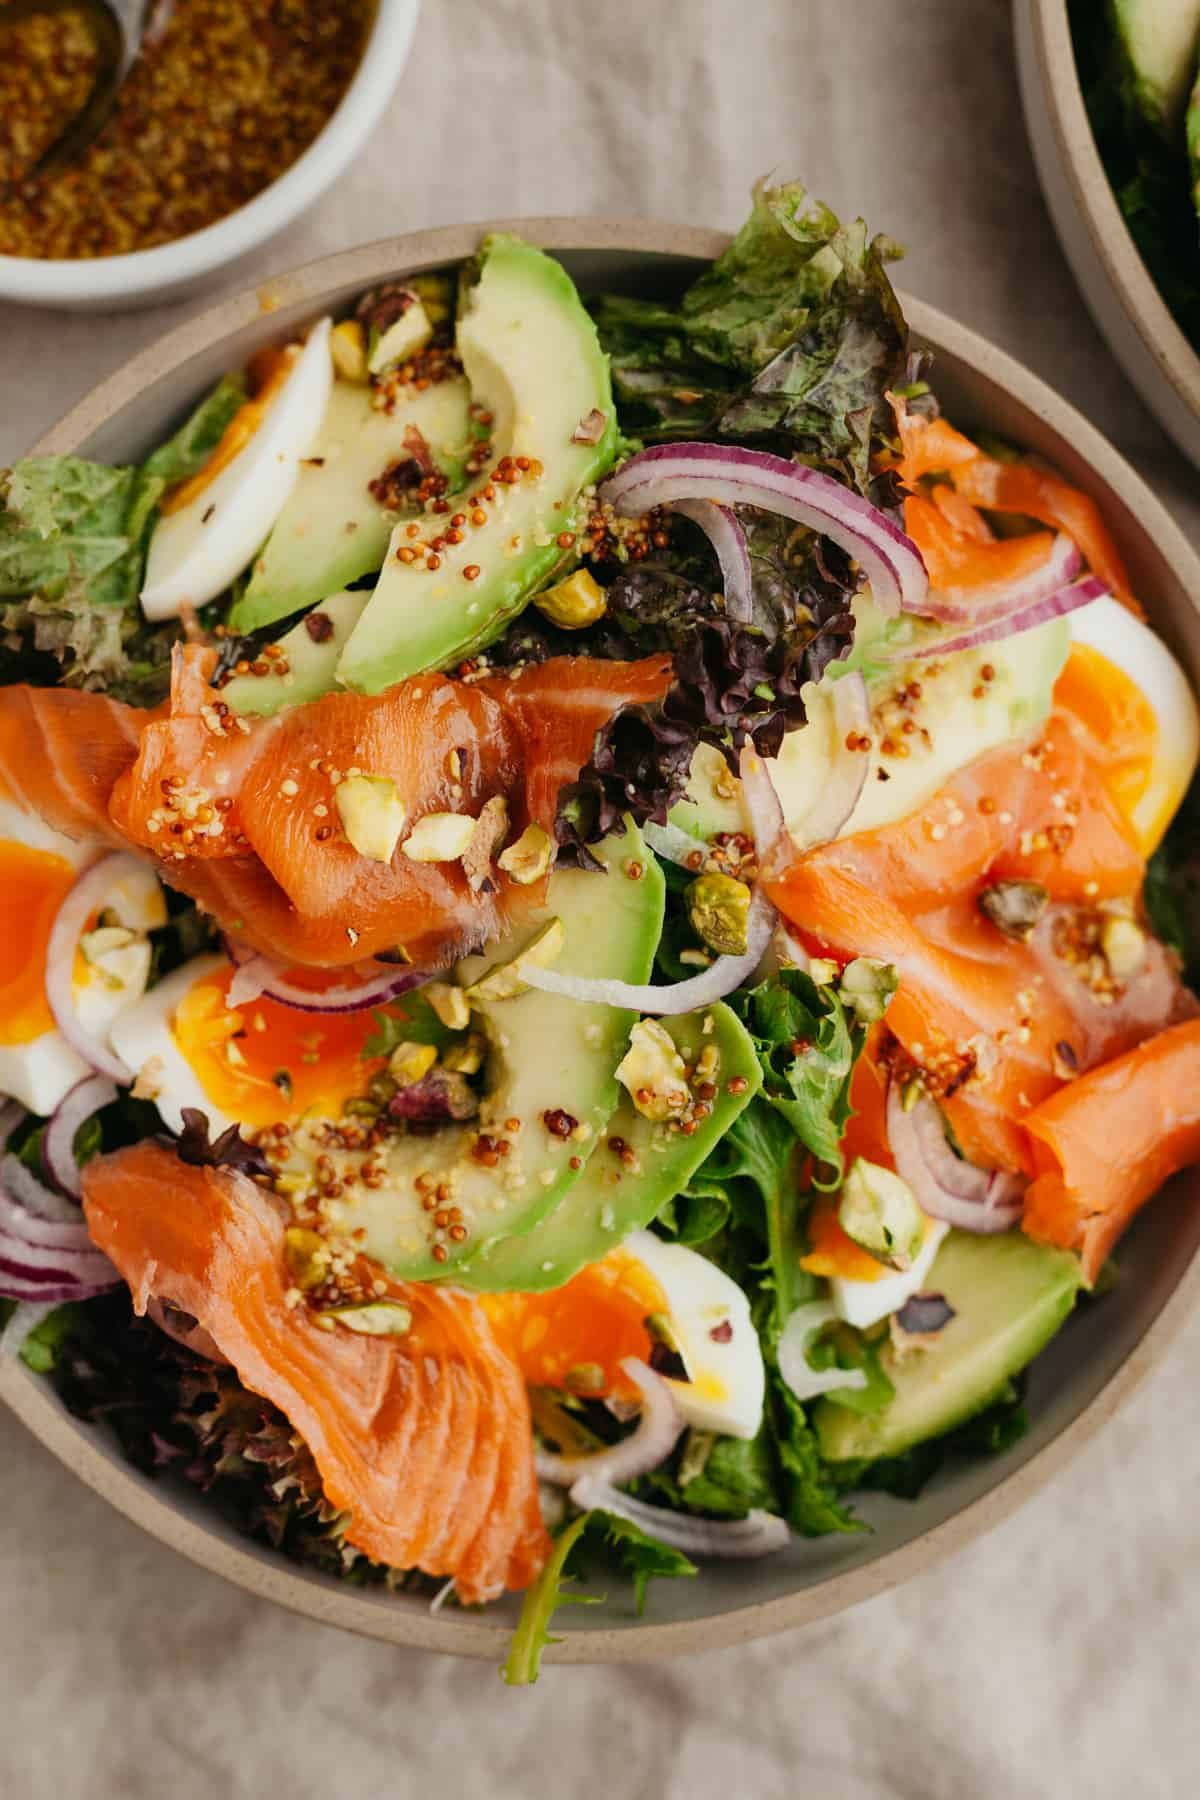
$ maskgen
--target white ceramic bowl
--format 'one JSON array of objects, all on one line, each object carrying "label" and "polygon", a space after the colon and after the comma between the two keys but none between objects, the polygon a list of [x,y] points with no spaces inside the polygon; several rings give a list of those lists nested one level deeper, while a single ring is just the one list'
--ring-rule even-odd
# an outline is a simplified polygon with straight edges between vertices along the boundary
[{"label": "white ceramic bowl", "polygon": [[0,298],[71,311],[134,309],[176,298],[203,285],[219,271],[267,243],[318,199],[353,162],[383,115],[407,60],[421,0],[379,0],[360,65],[340,103],[314,141],[280,177],[235,212],[192,234],[146,250],[104,258],[56,260],[0,256]]},{"label": "white ceramic bowl", "polygon": [[[1176,1181],[1174,1198],[1149,1207],[1121,1246],[1122,1282],[1098,1304],[1081,1309],[1033,1367],[1029,1392],[1031,1430],[1010,1452],[944,1468],[915,1504],[870,1494],[858,1506],[872,1533],[792,1542],[786,1551],[750,1564],[707,1564],[697,1581],[656,1583],[643,1620],[619,1585],[608,1602],[556,1618],[555,1661],[623,1661],[732,1644],[821,1618],[906,1580],[998,1522],[1047,1479],[1104,1424],[1156,1361],[1200,1294],[1200,1170]],[[344,308],[371,284],[454,264],[473,253],[484,230],[516,230],[558,255],[585,291],[613,290],[651,295],[675,290],[724,248],[726,238],[709,231],[628,221],[535,219],[412,234],[313,263],[278,280],[278,310],[264,318],[253,290],[226,300],[150,346],[98,387],[35,447],[40,454],[73,452],[118,461],[143,455],[172,429],[213,381],[264,344],[322,313]],[[483,1615],[446,1608],[434,1617],[423,1599],[348,1587],[237,1537],[195,1491],[147,1479],[123,1461],[109,1434],[71,1418],[48,1385],[17,1360],[0,1364],[0,1396],[62,1463],[153,1536],[244,1588],[314,1618],[391,1642],[501,1661],[517,1608],[512,1597]],[[1139,476],[1078,413],[1021,365],[935,310],[909,298],[904,303],[916,343],[934,350],[937,389],[951,415],[968,429],[985,428],[1043,455],[1100,503],[1151,619],[1200,683],[1200,561]]]},{"label": "white ceramic bowl", "polygon": [[1077,72],[1065,0],[1014,0],[1017,59],[1025,118],[1047,206],[1086,303],[1113,352],[1145,402],[1185,454],[1200,466],[1200,357],[1176,323],[1130,236],[1096,146]]}]

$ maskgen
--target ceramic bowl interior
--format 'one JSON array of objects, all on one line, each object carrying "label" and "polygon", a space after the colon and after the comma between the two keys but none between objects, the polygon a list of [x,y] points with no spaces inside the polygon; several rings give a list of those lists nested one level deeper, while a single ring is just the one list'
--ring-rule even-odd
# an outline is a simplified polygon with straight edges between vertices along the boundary
[{"label": "ceramic bowl interior", "polygon": [[1145,402],[1186,455],[1200,465],[1200,357],[1177,324],[1137,251],[1098,153],[1081,90],[1065,0],[1013,0],[1017,55],[1025,119],[1047,205],[1084,299],[1113,352]]},{"label": "ceramic bowl interior", "polygon": [[265,244],[314,203],[354,160],[382,116],[407,60],[421,0],[374,0],[374,16],[360,64],[343,98],[313,142],[274,182],[236,211],[198,231],[153,248],[106,258],[49,261],[0,255],[0,297],[65,310],[125,310],[160,303],[202,286],[222,269]]},{"label": "ceramic bowl interior", "polygon": [[[623,1660],[730,1643],[820,1618],[914,1574],[1004,1516],[1103,1423],[1157,1356],[1200,1290],[1200,1177],[1178,1181],[1173,1203],[1150,1207],[1122,1247],[1123,1282],[1101,1301],[1085,1306],[1035,1366],[1030,1386],[1031,1431],[1012,1451],[997,1459],[962,1463],[942,1473],[915,1504],[874,1495],[860,1505],[872,1534],[796,1542],[778,1557],[746,1564],[709,1565],[695,1581],[656,1584],[644,1621],[621,1599],[568,1615],[559,1660]],[[1100,501],[1154,622],[1200,680],[1200,564],[1141,480],[1079,415],[1016,363],[930,308],[912,299],[905,304],[917,340],[934,350],[937,388],[948,411],[966,427],[981,426],[1043,454]],[[102,1431],[77,1424],[22,1363],[0,1368],[0,1394],[62,1462],[144,1528],[206,1567],[297,1611],[390,1641],[500,1660],[515,1609],[510,1601],[484,1616],[444,1610],[435,1618],[416,1597],[365,1592],[304,1572],[230,1534],[192,1491],[146,1480],[128,1467]],[[454,263],[474,249],[479,231],[466,227],[383,243],[300,270],[281,285],[281,309],[264,318],[249,295],[210,310],[134,360],[67,417],[37,448],[118,460],[138,457],[164,436],[217,376],[290,327],[351,300],[373,281]],[[535,220],[515,226],[554,251],[584,288],[667,294],[723,246],[724,239],[708,232],[604,221]]]}]

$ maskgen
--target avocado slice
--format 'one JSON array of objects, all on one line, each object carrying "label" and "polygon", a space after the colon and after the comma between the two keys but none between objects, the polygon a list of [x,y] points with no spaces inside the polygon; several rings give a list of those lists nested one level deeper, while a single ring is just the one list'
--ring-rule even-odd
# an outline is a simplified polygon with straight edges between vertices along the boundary
[{"label": "avocado slice", "polygon": [[317,699],[332,688],[338,659],[370,596],[366,590],[344,590],[325,599],[277,641],[289,670],[285,677],[276,674],[235,676],[220,689],[220,697],[235,713],[270,717],[282,707]]},{"label": "avocado slice", "polygon": [[1196,72],[1197,43],[1200,38],[1200,0],[1112,0],[1112,14],[1124,71],[1126,90],[1136,113],[1161,136],[1173,142],[1185,108],[1188,91]]},{"label": "avocado slice", "polygon": [[[861,646],[872,713],[872,745],[866,782],[845,831],[873,830],[907,817],[930,800],[959,769],[988,751],[1032,733],[1049,712],[1054,687],[1071,647],[1069,621],[1055,618],[1009,639],[935,659],[897,662],[872,669],[869,626]],[[840,752],[832,709],[833,687],[841,672],[835,663],[830,675],[807,693],[810,719],[803,729],[787,734],[776,761],[769,763],[788,826],[801,835],[804,816],[826,784],[832,761]],[[915,728],[902,737],[905,755],[883,756],[880,747],[900,714],[893,697],[916,686],[920,697],[905,703],[903,715]],[[918,637],[926,627],[911,627]],[[897,630],[911,629],[905,620]]]},{"label": "avocado slice", "polygon": [[258,630],[313,604],[382,566],[397,517],[373,496],[369,487],[395,463],[410,460],[414,433],[419,433],[438,469],[448,478],[452,490],[461,485],[470,445],[467,382],[456,377],[406,394],[405,403],[391,413],[374,408],[370,386],[337,380],[334,384],[319,438],[311,456],[304,461],[290,497],[253,566],[250,583],[230,612],[229,626],[240,634]]},{"label": "avocado slice", "polygon": [[[442,1127],[433,1136],[406,1135],[391,1142],[380,1187],[352,1184],[341,1207],[340,1232],[363,1231],[360,1248],[398,1275],[419,1280],[447,1274],[500,1239],[533,1229],[579,1179],[618,1102],[615,1074],[635,1015],[616,1009],[527,990],[513,998],[475,1000],[471,1023],[488,1039],[485,1086],[477,1119]],[[468,958],[457,970],[457,983],[471,990],[488,969],[509,960],[554,917],[562,922],[565,942],[554,967],[564,972],[643,982],[649,977],[663,922],[664,884],[661,872],[632,826],[595,847],[607,874],[567,869],[552,874],[545,906],[489,956]],[[435,1217],[422,1205],[423,1195],[443,1183],[467,1233],[460,1243],[435,1230]],[[507,1154],[480,1159],[481,1138],[508,1143]]]},{"label": "avocado slice", "polygon": [[[709,1115],[690,1137],[667,1125],[654,1124],[639,1113],[627,1095],[621,1099],[582,1175],[548,1216],[530,1232],[503,1240],[456,1270],[455,1281],[480,1291],[538,1291],[561,1286],[584,1266],[600,1259],[634,1230],[645,1227],[681,1190],[761,1086],[761,1066],[748,1033],[726,1005],[717,1004],[699,1013],[663,1020],[686,1064],[693,1065],[710,1045],[716,1054],[712,1081],[718,1090]],[[728,1083],[738,1077],[746,1084],[740,1093],[730,1093]],[[617,1139],[625,1145],[624,1155],[611,1149]]]},{"label": "avocado slice", "polygon": [[900,1359],[889,1346],[880,1359],[896,1393],[883,1412],[871,1415],[854,1412],[823,1397],[811,1413],[822,1456],[833,1462],[871,1461],[896,1455],[959,1426],[1000,1398],[1009,1383],[1045,1346],[1072,1310],[1081,1284],[1081,1265],[1073,1254],[1034,1243],[1018,1231],[1000,1236],[980,1236],[954,1230],[947,1235],[928,1276],[927,1290],[943,1295],[955,1313],[928,1349],[915,1349]]},{"label": "avocado slice", "polygon": [[[459,543],[445,541],[445,520],[429,514],[424,548],[411,561],[412,539],[398,526],[370,603],[341,657],[338,674],[342,684],[371,694],[420,671],[453,665],[487,645],[574,551],[557,538],[575,532],[580,491],[602,475],[614,458],[617,436],[608,365],[591,319],[561,264],[513,236],[489,237],[463,283],[456,342],[475,404],[492,419],[492,470],[463,494],[456,510],[466,516]],[[496,473],[498,462],[506,456],[514,460]]]}]

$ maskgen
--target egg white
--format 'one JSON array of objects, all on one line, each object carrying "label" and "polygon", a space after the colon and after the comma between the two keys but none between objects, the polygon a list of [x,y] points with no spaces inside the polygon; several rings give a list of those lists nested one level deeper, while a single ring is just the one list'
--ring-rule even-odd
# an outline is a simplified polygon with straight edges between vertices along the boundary
[{"label": "egg white", "polygon": [[134,1072],[170,1131],[183,1131],[183,1109],[196,1107],[207,1115],[212,1133],[222,1130],[236,1122],[211,1101],[199,1077],[179,1046],[172,1026],[178,1009],[195,984],[229,968],[228,959],[218,953],[191,959],[145,993],[139,1004],[124,1011],[112,1026],[111,1039],[114,1050]]},{"label": "egg white", "polygon": [[1187,675],[1161,638],[1119,601],[1106,596],[1072,613],[1069,620],[1072,640],[1095,649],[1137,685],[1155,713],[1158,729],[1151,777],[1130,818],[1147,855],[1155,848],[1188,788],[1200,757],[1200,709]]},{"label": "egg white", "polygon": [[[103,1041],[123,1009],[136,1002],[145,991],[151,963],[151,947],[143,934],[166,922],[166,905],[160,885],[150,866],[131,871],[111,886],[103,906],[123,926],[138,934],[133,943],[104,960],[103,966],[87,965],[73,986],[80,1020],[87,1031]],[[75,1085],[91,1073],[91,1069],[59,1031],[54,1028],[25,1043],[0,1044],[0,1090],[40,1117],[51,1114]],[[59,856],[77,871],[96,859],[96,845],[72,841],[6,800],[0,800],[0,839]]]},{"label": "egg white", "polygon": [[949,1228],[945,1222],[927,1221],[926,1236],[921,1250],[908,1270],[887,1275],[873,1281],[852,1280],[838,1276],[830,1277],[830,1300],[836,1314],[843,1321],[862,1330],[881,1321],[903,1306],[909,1298],[921,1291]]},{"label": "egg white", "polygon": [[250,564],[282,511],[296,481],[302,459],[311,452],[320,431],[332,389],[333,369],[329,346],[331,319],[325,318],[313,327],[302,351],[255,433],[239,452],[189,504],[159,518],[151,539],[141,603],[146,617],[155,621],[177,616],[184,604],[198,607],[214,599]]},{"label": "egg white", "polygon": [[[765,1373],[761,1349],[746,1295],[732,1279],[709,1260],[685,1246],[667,1243],[647,1231],[636,1231],[623,1241],[622,1251],[638,1261],[662,1292],[670,1326],[688,1375],[688,1381],[668,1381],[677,1408],[688,1425],[746,1440],[755,1436],[761,1424],[765,1390]],[[724,1334],[729,1327],[727,1342],[712,1338],[715,1329]]]}]

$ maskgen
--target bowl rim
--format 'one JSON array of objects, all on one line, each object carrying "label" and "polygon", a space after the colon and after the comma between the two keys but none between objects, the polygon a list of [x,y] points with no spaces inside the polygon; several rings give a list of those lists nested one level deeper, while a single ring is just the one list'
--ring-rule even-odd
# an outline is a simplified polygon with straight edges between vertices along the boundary
[{"label": "bowl rim", "polygon": [[1072,203],[1087,230],[1095,254],[1144,349],[1182,404],[1200,421],[1200,355],[1176,321],[1144,263],[1122,214],[1097,146],[1083,96],[1068,15],[1067,0],[1019,0],[1031,25],[1030,37],[1040,91],[1049,97],[1047,116],[1059,162],[1071,194]]},{"label": "bowl rim", "polygon": [[408,59],[420,9],[420,0],[374,0],[374,17],[351,83],[315,138],[292,164],[250,200],[206,227],[150,248],[107,257],[47,259],[0,255],[0,299],[50,306],[152,299],[207,276],[265,243],[317,200],[347,168],[378,123]]},{"label": "bowl rim", "polygon": [[[1123,1362],[1090,1401],[1034,1456],[938,1525],[864,1565],[771,1600],[688,1621],[637,1624],[568,1634],[548,1653],[548,1660],[578,1663],[634,1662],[738,1644],[824,1619],[923,1572],[998,1524],[1060,1471],[1132,1395],[1174,1339],[1200,1296],[1200,1256],[1196,1254]],[[150,1536],[239,1587],[309,1618],[406,1647],[501,1662],[511,1633],[507,1626],[385,1604],[377,1596],[311,1579],[277,1557],[231,1540],[179,1510],[169,1494],[149,1486],[60,1409],[45,1383],[16,1359],[0,1363],[0,1397],[58,1461]],[[302,265],[274,283],[277,305],[301,307],[339,289],[463,260],[487,231],[514,229],[552,252],[615,251],[634,258],[714,258],[729,241],[728,234],[697,227],[602,217],[538,217],[462,225],[393,237]],[[1128,506],[1193,593],[1200,594],[1200,558],[1140,475],[1075,408],[1014,358],[925,302],[900,295],[910,325],[917,336],[958,359],[1069,440],[1079,457]],[[264,316],[261,301],[253,288],[212,305],[140,352],[90,392],[38,441],[32,454],[65,453],[110,419],[148,385]]]}]

